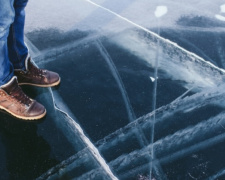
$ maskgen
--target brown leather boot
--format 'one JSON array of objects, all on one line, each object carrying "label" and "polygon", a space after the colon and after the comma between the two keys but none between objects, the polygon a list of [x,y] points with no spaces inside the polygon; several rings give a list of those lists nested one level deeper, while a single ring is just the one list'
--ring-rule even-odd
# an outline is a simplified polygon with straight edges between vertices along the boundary
[{"label": "brown leather boot", "polygon": [[14,71],[15,76],[17,76],[19,85],[30,85],[42,87],[50,87],[58,85],[60,82],[60,78],[58,74],[57,73],[46,70],[40,69],[33,64],[30,57],[28,57],[25,61],[26,70],[16,69]]},{"label": "brown leather boot", "polygon": [[8,83],[0,87],[0,109],[2,109],[6,111],[15,117],[25,120],[35,120],[40,119],[45,116],[46,112],[45,107],[40,104],[34,100],[29,98],[22,90],[19,86],[17,80],[18,79],[14,76]]}]

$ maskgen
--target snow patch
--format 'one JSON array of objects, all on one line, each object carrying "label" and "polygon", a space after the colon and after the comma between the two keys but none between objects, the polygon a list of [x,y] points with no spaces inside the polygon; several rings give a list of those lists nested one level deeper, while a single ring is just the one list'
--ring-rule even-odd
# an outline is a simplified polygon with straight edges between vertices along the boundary
[{"label": "snow patch", "polygon": [[167,12],[168,10],[166,6],[157,6],[155,12],[155,16],[158,18],[164,16]]},{"label": "snow patch", "polygon": [[155,80],[155,78],[151,77],[150,78],[153,83]]},{"label": "snow patch", "polygon": [[156,78],[150,76],[149,78],[150,78],[153,83],[157,78],[158,80],[158,77]]},{"label": "snow patch", "polygon": [[218,20],[225,21],[225,17],[217,14],[215,16]]},{"label": "snow patch", "polygon": [[224,4],[220,6],[221,12],[221,13],[225,13],[225,4]]},{"label": "snow patch", "polygon": [[156,48],[158,48],[160,53],[159,62],[159,70],[161,70],[166,74],[167,74],[170,79],[175,80],[180,80],[184,82],[184,87],[188,89],[195,87],[197,89],[209,88],[216,87],[218,82],[222,80],[220,75],[216,75],[214,71],[212,71],[207,67],[217,68],[203,60],[189,52],[184,51],[186,50],[175,48],[177,51],[173,51],[175,46],[170,47],[166,40],[160,43],[162,43],[159,48],[157,44],[152,41],[150,45],[149,42],[150,37],[147,38],[149,39],[143,38],[145,34],[141,35],[137,34],[137,32],[133,31],[127,31],[116,36],[114,36],[112,40],[122,48],[126,49],[146,62],[153,68],[155,68],[155,64],[151,57],[155,57],[156,53]]}]

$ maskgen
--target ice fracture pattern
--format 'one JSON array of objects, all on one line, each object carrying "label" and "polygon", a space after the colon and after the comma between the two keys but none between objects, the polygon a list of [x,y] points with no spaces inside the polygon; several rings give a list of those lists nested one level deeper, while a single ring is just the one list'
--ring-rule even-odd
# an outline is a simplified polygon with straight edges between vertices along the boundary
[{"label": "ice fracture pattern", "polygon": [[99,180],[117,179],[126,180],[200,180],[204,179],[213,180],[225,180],[225,160],[224,156],[225,146],[225,46],[225,3],[220,0],[191,0],[187,2],[183,2],[168,0],[75,0],[52,0],[46,1],[40,0],[30,2],[27,8],[26,41],[34,61],[40,68],[47,68],[57,72],[61,75],[62,81],[59,87],[44,89],[24,86],[23,90],[46,106],[48,113],[44,119],[35,123],[19,121],[1,111],[0,118],[0,179],[21,179],[54,180],[58,179]]}]

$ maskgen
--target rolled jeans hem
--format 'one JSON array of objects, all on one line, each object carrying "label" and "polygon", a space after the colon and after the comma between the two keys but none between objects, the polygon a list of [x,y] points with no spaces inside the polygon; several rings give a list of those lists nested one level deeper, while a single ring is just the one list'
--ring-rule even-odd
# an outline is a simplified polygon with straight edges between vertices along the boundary
[{"label": "rolled jeans hem", "polygon": [[11,80],[14,75],[14,72],[12,72],[2,81],[0,81],[0,87],[5,84],[6,84]]}]

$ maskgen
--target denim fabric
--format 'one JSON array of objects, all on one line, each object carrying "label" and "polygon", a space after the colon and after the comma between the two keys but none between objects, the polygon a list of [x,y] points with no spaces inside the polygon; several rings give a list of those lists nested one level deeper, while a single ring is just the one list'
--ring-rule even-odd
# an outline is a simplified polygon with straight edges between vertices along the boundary
[{"label": "denim fabric", "polygon": [[10,25],[13,23],[15,14],[13,4],[14,0],[0,0],[0,85],[2,85],[9,81],[13,75],[13,67],[9,60],[8,53],[7,39],[8,37]]},{"label": "denim fabric", "polygon": [[25,14],[24,9],[28,1],[29,0],[0,0],[0,86],[6,83],[11,79],[14,74],[14,68],[17,69],[23,69],[25,68],[25,64],[24,62],[28,53],[28,50],[24,42],[24,30]]},{"label": "denim fabric", "polygon": [[8,46],[9,58],[13,65],[14,69],[25,69],[25,60],[28,54],[28,50],[24,42],[24,31],[25,17],[25,13],[24,8],[26,7],[28,0],[14,0],[15,18],[13,23],[10,27],[9,35],[8,40]]}]

